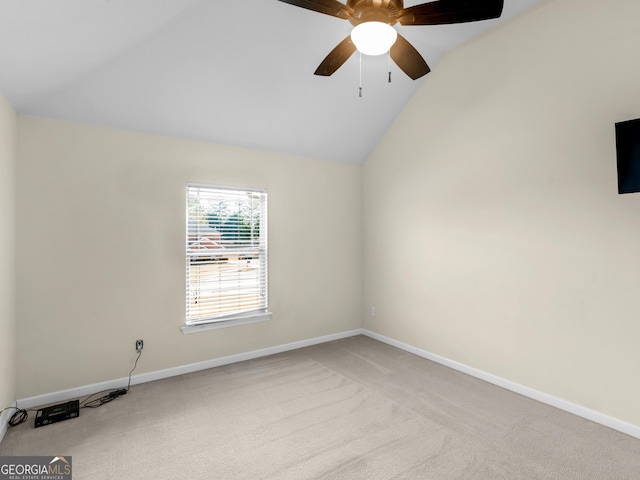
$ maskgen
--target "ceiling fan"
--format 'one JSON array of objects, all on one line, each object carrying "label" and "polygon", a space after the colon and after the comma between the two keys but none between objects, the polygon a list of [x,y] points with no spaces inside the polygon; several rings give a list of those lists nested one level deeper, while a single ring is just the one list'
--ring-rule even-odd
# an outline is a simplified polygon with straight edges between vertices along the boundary
[{"label": "ceiling fan", "polygon": [[[429,73],[430,68],[417,50],[393,28],[394,24],[399,23],[404,26],[421,25],[438,25],[471,22],[501,17],[504,0],[437,0],[404,9],[403,0],[347,0],[346,4],[336,0],[278,0],[282,2],[349,21],[354,27],[352,33],[336,46],[321,63],[314,73],[323,76],[331,76],[356,50],[369,55],[377,55],[389,52],[391,58],[413,81]],[[378,49],[369,49],[366,38],[379,42]]]}]

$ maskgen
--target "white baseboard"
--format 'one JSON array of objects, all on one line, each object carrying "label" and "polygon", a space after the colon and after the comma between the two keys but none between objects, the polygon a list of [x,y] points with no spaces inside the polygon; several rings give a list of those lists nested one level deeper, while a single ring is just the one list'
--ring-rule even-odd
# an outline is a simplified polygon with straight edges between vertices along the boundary
[{"label": "white baseboard", "polygon": [[368,330],[363,329],[361,334],[448,367],[506,389],[594,422],[640,439],[640,427],[573,403],[539,391],[469,366],[432,353]]},{"label": "white baseboard", "polygon": [[[271,355],[362,334],[374,339],[498,386],[605,426],[640,439],[640,427],[587,408],[466,365],[432,353],[365,329],[357,329],[333,334],[218,358],[205,361],[131,376],[131,384],[135,385],[243,361]],[[21,399],[15,403],[22,408],[29,408],[68,400],[89,395],[106,390],[121,388],[127,385],[128,377],[108,381]],[[0,419],[0,443],[7,430],[7,423],[13,412],[7,409]]]},{"label": "white baseboard", "polygon": [[[213,359],[201,362],[150,372],[135,375],[131,376],[131,385],[139,384],[185,374],[216,367],[275,354],[306,347],[353,336],[362,334],[361,328],[349,331],[342,332],[252,351]],[[108,381],[50,393],[21,399],[16,402],[22,408],[30,408],[60,402],[93,394],[102,391],[126,387],[129,377],[124,377]]]},{"label": "white baseboard", "polygon": [[[15,413],[15,409],[11,408],[7,408],[0,416],[0,443],[1,443],[8,429],[8,423],[12,415]],[[17,402],[14,402],[12,407],[17,407]]]}]

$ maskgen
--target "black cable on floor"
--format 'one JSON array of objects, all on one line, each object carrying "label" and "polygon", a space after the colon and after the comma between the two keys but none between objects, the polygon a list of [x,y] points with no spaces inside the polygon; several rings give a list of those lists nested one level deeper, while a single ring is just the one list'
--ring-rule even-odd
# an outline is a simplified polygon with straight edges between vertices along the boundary
[{"label": "black cable on floor", "polygon": [[7,410],[12,409],[16,410],[10,418],[8,422],[8,425],[13,427],[25,422],[27,420],[29,411],[37,411],[34,409],[22,409],[16,406],[17,407],[8,407],[0,411],[0,416]]},{"label": "black cable on floor", "polygon": [[[128,375],[128,380],[127,387],[122,389],[115,389],[105,390],[89,395],[80,402],[80,408],[97,408],[116,399],[125,394],[129,391],[131,384],[131,380],[132,374],[136,368],[137,364],[143,350],[139,350],[133,366]],[[9,426],[16,426],[25,422],[28,418],[28,412],[32,411],[37,413],[37,409],[22,409],[17,407],[7,407],[0,411],[0,416],[7,410],[12,409],[16,410],[10,418],[8,422]],[[104,392],[108,392],[107,394],[92,400],[89,399]]]}]

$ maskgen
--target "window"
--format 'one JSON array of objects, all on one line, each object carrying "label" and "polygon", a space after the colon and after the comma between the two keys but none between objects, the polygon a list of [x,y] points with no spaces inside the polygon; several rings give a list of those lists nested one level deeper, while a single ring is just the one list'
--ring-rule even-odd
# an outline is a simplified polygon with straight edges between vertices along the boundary
[{"label": "window", "polygon": [[187,184],[186,273],[186,327],[183,332],[188,333],[199,330],[268,319],[267,270],[267,195],[265,191],[252,189],[236,189],[193,184]]}]

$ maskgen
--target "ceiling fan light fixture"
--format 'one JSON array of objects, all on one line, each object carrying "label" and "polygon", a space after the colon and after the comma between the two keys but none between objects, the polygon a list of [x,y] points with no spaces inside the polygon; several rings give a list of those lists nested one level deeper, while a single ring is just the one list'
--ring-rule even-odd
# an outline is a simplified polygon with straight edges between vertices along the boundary
[{"label": "ceiling fan light fixture", "polygon": [[362,54],[374,56],[383,54],[388,52],[395,42],[397,38],[397,32],[391,25],[381,22],[373,21],[362,23],[354,27],[351,33],[351,40],[356,47]]}]

